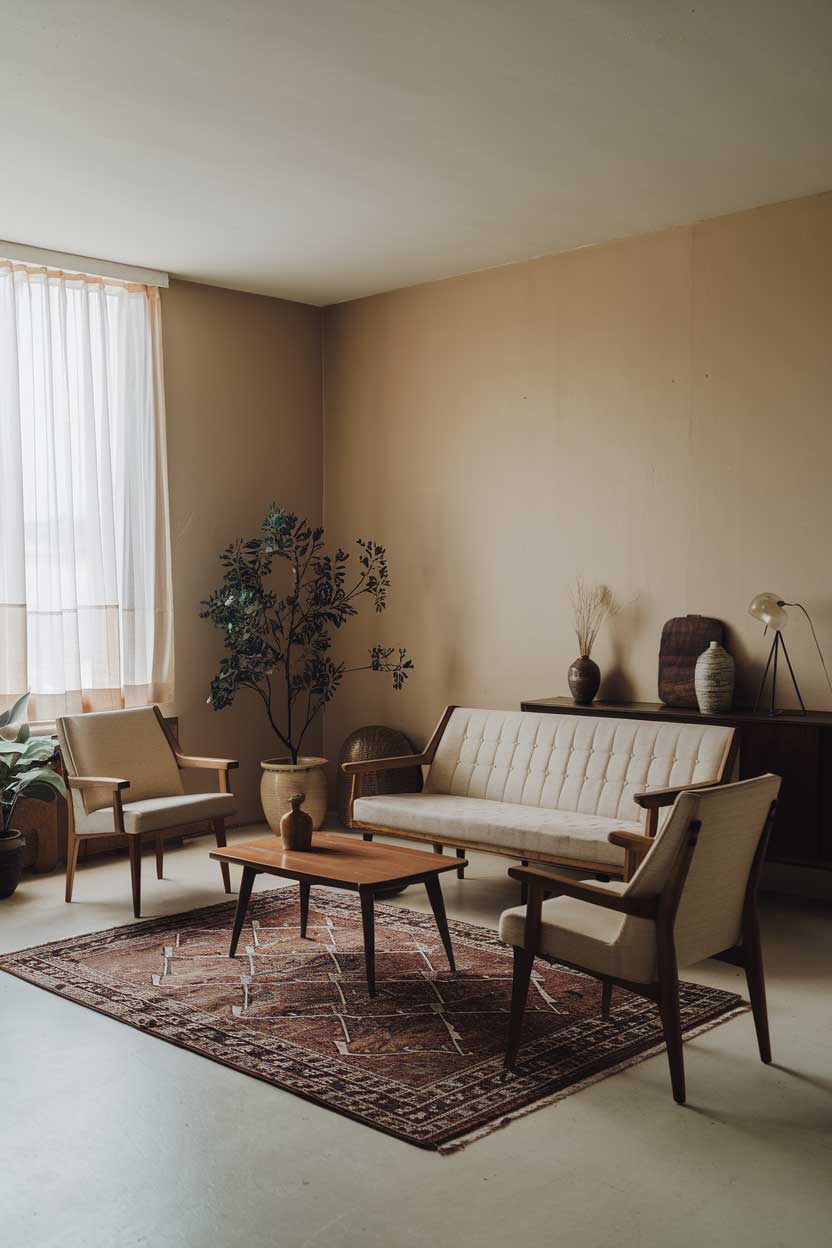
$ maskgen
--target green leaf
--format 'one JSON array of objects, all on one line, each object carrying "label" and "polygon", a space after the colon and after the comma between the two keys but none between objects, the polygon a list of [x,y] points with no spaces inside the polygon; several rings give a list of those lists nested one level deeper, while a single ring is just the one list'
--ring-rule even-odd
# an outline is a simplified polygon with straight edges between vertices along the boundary
[{"label": "green leaf", "polygon": [[66,787],[61,777],[54,771],[49,768],[35,768],[18,774],[11,786],[18,795],[24,795],[46,801],[53,800],[57,795],[66,796]]},{"label": "green leaf", "polygon": [[19,712],[23,710],[29,698],[29,692],[25,692],[13,705],[10,710],[0,714],[0,728],[15,722]]},{"label": "green leaf", "polygon": [[50,760],[54,757],[56,750],[56,744],[51,738],[36,736],[30,736],[23,747],[22,758],[27,764],[36,761],[45,762]]},{"label": "green leaf", "polygon": [[25,742],[30,738],[31,729],[28,722],[22,722],[17,733],[16,742],[21,743]]}]

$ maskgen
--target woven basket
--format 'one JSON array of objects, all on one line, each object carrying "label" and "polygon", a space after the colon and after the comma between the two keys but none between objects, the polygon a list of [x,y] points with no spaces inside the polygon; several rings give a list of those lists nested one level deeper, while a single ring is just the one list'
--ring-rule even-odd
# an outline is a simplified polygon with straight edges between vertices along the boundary
[{"label": "woven basket", "polygon": [[[348,813],[352,779],[341,770],[341,763],[361,761],[412,754],[413,746],[406,736],[400,731],[381,725],[373,725],[357,729],[346,738],[339,753],[336,786],[336,803],[338,816],[342,826],[348,826]],[[396,793],[416,793],[422,791],[422,772],[419,766],[377,772],[363,777],[362,796]]]}]

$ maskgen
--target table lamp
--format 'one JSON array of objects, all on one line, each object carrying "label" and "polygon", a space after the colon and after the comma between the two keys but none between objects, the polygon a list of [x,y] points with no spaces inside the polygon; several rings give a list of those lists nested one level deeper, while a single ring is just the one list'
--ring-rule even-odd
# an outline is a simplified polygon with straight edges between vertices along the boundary
[{"label": "table lamp", "polygon": [[769,670],[772,671],[769,715],[785,713],[776,709],[776,686],[779,651],[783,653],[801,709],[797,714],[806,714],[806,710],[782,634],[783,629],[788,621],[788,614],[784,607],[798,607],[807,618],[830,689],[832,685],[822,652],[809,614],[801,603],[787,602],[776,593],[765,592],[755,595],[748,607],[749,614],[774,631],[774,637],[753,710],[758,709]]}]

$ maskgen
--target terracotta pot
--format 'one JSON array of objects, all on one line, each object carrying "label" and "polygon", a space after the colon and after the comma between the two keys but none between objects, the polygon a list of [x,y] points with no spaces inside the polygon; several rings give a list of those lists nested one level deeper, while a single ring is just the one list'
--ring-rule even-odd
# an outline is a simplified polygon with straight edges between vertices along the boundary
[{"label": "terracotta pot", "polygon": [[15,891],[22,876],[25,839],[21,833],[13,832],[0,837],[0,899],[11,896]]},{"label": "terracotta pot", "polygon": [[290,811],[282,816],[280,823],[280,831],[284,849],[288,851],[306,851],[311,848],[313,827],[312,817],[301,808],[305,795],[301,792],[293,795],[290,799],[291,807]]},{"label": "terracotta pot", "polygon": [[265,816],[271,829],[276,835],[280,835],[281,818],[291,810],[291,798],[300,792],[304,794],[304,803],[307,813],[311,816],[313,829],[317,830],[323,825],[327,809],[327,781],[324,769],[327,763],[327,759],[314,757],[301,757],[295,765],[287,757],[262,761],[261,800]]},{"label": "terracotta pot", "polygon": [[601,678],[600,670],[597,664],[588,656],[580,656],[570,667],[568,673],[568,684],[575,702],[582,705],[590,704],[598,692]]}]

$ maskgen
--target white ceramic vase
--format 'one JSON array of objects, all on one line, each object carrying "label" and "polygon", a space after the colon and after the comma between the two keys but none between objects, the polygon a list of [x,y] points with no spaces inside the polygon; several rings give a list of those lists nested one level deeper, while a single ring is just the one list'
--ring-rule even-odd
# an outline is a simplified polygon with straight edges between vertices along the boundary
[{"label": "white ceramic vase", "polygon": [[268,824],[276,836],[280,836],[280,825],[283,815],[291,810],[291,797],[299,792],[304,794],[303,808],[312,818],[314,831],[321,827],[326,816],[327,800],[326,759],[315,757],[301,757],[295,765],[287,757],[261,761],[261,801]]},{"label": "white ceramic vase", "polygon": [[731,709],[734,687],[734,659],[717,641],[711,641],[708,648],[698,658],[695,666],[694,683],[698,706],[701,713],[713,715],[725,713]]}]

